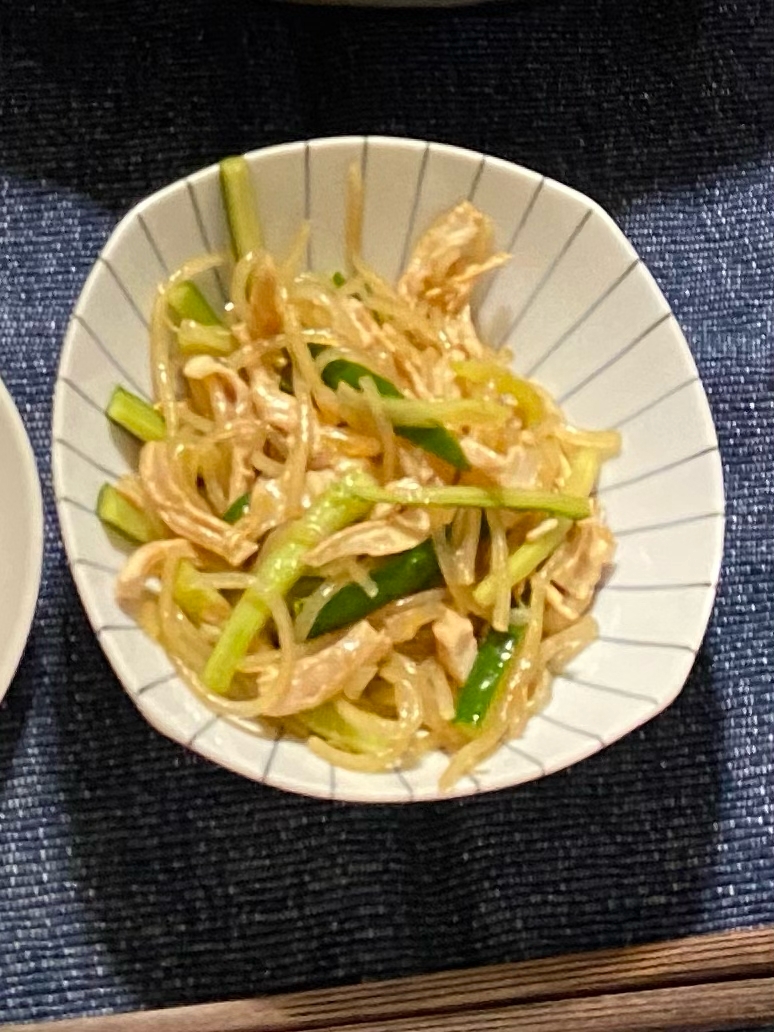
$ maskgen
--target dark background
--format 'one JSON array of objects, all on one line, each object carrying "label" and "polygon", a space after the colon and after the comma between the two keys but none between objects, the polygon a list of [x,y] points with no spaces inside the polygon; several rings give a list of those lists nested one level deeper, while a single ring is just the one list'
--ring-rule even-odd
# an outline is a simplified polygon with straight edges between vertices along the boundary
[{"label": "dark background", "polygon": [[[20,406],[38,457],[47,507],[45,566],[40,606],[27,653],[0,715],[0,1020],[61,1016],[102,1009],[173,1004],[373,978],[774,922],[774,394],[774,169],[774,7],[769,0],[536,0],[437,13],[287,7],[257,0],[109,3],[85,0],[0,4],[0,373]],[[332,805],[279,793],[213,767],[150,730],[123,694],[89,630],[64,561],[52,500],[48,454],[52,387],[66,320],[90,266],[118,217],[147,192],[224,155],[269,143],[348,132],[402,134],[465,145],[518,161],[576,186],[609,207],[650,266],[688,335],[712,404],[724,459],[729,517],[723,576],[715,616],[685,691],[666,714],[580,766],[530,785],[480,798],[404,807]]]}]

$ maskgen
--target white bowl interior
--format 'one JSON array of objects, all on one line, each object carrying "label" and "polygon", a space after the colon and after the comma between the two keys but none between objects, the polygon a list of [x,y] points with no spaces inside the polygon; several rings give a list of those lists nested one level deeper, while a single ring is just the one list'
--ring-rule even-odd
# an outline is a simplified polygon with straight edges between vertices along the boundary
[{"label": "white bowl interior", "polygon": [[[366,259],[384,276],[395,277],[417,237],[435,216],[466,196],[495,220],[497,245],[515,256],[477,292],[478,320],[484,338],[513,349],[516,369],[535,377],[560,400],[573,422],[592,428],[618,427],[623,435],[623,453],[604,468],[599,492],[618,543],[616,567],[594,606],[601,636],[555,681],[550,706],[530,721],[523,737],[502,747],[475,776],[460,781],[452,796],[518,784],[575,763],[657,714],[674,699],[687,677],[710,615],[722,552],[724,504],[721,467],[710,412],[689,348],[655,281],[611,218],[585,196],[519,166],[454,147],[400,139],[359,137],[319,140],[264,149],[248,155],[269,249],[285,254],[305,217],[312,220],[308,257],[312,268],[331,272],[343,264],[344,180],[352,161],[361,162],[365,183],[364,250]],[[292,791],[356,801],[406,801],[438,798],[437,779],[446,761],[432,754],[414,769],[377,776],[334,770],[297,742],[269,740],[241,725],[216,717],[174,677],[169,660],[117,609],[111,585],[125,553],[102,529],[93,510],[99,486],[131,466],[131,447],[110,428],[102,412],[117,381],[145,394],[150,390],[146,324],[159,280],[186,260],[228,243],[215,166],[157,192],[131,211],[113,233],[87,280],[66,335],[55,398],[53,459],[61,528],[75,580],[94,630],[121,681],[147,719],[163,733],[238,773]],[[216,297],[223,289],[214,273],[204,288]]]}]

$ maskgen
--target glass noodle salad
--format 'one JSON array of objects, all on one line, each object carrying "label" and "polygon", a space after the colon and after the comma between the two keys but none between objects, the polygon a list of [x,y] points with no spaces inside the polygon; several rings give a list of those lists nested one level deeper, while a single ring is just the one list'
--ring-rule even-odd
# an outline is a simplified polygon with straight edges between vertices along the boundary
[{"label": "glass noodle salad", "polygon": [[[309,227],[303,226],[289,255],[274,256],[265,251],[247,163],[232,157],[220,163],[222,193],[232,238],[232,254],[207,254],[184,265],[158,291],[150,331],[153,405],[117,386],[107,416],[141,441],[137,471],[101,489],[99,517],[137,545],[118,577],[118,603],[165,649],[185,684],[213,710],[260,734],[301,739],[320,758],[364,773],[410,767],[429,750],[441,750],[450,760],[440,782],[445,790],[486,760],[503,741],[521,735],[527,721],[549,699],[552,676],[596,636],[590,605],[615,546],[593,493],[601,463],[619,451],[618,433],[582,431],[571,426],[546,391],[511,372],[510,355],[481,342],[471,314],[471,294],[479,278],[509,258],[494,252],[489,219],[465,200],[443,215],[421,236],[397,284],[384,281],[361,257],[362,183],[354,168],[347,184],[346,265],[342,271],[309,272],[303,266]],[[210,288],[213,269],[229,287],[226,303]]]}]

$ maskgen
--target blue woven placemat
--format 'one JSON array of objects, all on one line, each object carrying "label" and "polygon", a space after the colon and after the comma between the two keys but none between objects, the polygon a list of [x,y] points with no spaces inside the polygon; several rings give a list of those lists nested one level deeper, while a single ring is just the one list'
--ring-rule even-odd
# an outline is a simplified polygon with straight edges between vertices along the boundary
[{"label": "blue woven placemat", "polygon": [[[774,554],[774,162],[774,9],[769,0],[643,0],[548,0],[435,13],[306,9],[251,1],[107,4],[86,0],[43,0],[0,8],[0,373],[20,406],[39,462],[47,509],[45,564],[40,604],[27,653],[0,714],[0,1020],[54,1017],[108,1009],[168,1005],[404,974],[774,921]],[[729,517],[722,582],[713,621],[686,690],[666,714],[575,769],[495,796],[403,808],[333,805],[282,794],[216,769],[151,731],[124,695],[89,630],[64,561],[52,499],[49,462],[51,392],[67,317],[94,257],[120,214],[142,195],[229,152],[285,140],[352,131],[403,134],[458,143],[522,162],[586,191],[609,207],[649,264],[686,330],[709,394],[724,457]]]}]

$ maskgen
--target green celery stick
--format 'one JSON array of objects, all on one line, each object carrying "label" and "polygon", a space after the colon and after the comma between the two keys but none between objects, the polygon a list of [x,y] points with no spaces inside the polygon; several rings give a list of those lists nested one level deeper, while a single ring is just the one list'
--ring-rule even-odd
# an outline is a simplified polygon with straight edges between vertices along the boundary
[{"label": "green celery stick", "polygon": [[222,319],[217,315],[205,297],[196,285],[191,280],[185,280],[173,285],[167,292],[167,302],[180,320],[191,320],[205,326],[212,326],[223,325]]},{"label": "green celery stick", "polygon": [[97,499],[96,512],[101,521],[132,541],[143,544],[160,538],[155,522],[123,496],[111,485],[106,483],[102,486]]},{"label": "green celery stick", "polygon": [[410,488],[384,488],[374,484],[357,488],[363,498],[374,503],[388,503],[409,506],[437,506],[449,508],[470,507],[493,509],[501,508],[519,511],[537,511],[574,520],[583,519],[590,515],[590,504],[588,499],[574,495],[527,489],[499,488],[485,488],[466,485]]},{"label": "green celery stick", "polygon": [[163,439],[166,435],[166,424],[161,414],[147,402],[120,386],[116,386],[105,411],[109,419],[126,430],[141,441],[154,441]]},{"label": "green celery stick", "polygon": [[262,238],[255,197],[252,187],[250,169],[244,156],[233,156],[220,161],[220,178],[221,190],[234,252],[238,260],[262,248]]},{"label": "green celery stick", "polygon": [[229,618],[230,607],[222,595],[204,580],[199,570],[188,559],[183,559],[178,565],[173,590],[174,600],[187,615],[198,625],[203,621],[214,623]]}]

